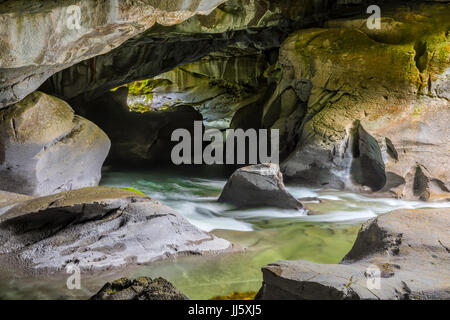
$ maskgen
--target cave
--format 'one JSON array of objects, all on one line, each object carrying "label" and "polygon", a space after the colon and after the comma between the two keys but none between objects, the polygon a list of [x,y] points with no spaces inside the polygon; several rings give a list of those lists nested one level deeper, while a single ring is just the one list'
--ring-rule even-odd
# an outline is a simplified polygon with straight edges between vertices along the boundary
[{"label": "cave", "polygon": [[[397,299],[450,299],[448,285],[440,283],[450,276],[448,269],[450,191],[450,80],[450,3],[446,1],[379,1],[376,5],[366,0],[209,0],[187,1],[125,0],[0,1],[0,280],[0,299],[48,299],[153,300],[216,299],[220,300]],[[374,269],[387,286],[371,289]],[[417,261],[426,253],[428,265]],[[431,273],[431,264],[440,271]]]}]

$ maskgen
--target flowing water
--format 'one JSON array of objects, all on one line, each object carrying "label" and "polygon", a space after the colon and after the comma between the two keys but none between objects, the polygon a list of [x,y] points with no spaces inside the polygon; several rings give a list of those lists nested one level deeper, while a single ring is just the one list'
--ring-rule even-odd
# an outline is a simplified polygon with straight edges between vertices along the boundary
[{"label": "flowing water", "polygon": [[175,209],[192,223],[201,229],[210,232],[245,247],[243,252],[214,256],[199,256],[171,258],[147,265],[132,267],[122,270],[93,275],[87,275],[82,278],[82,290],[66,290],[67,275],[59,275],[25,278],[15,275],[12,271],[4,270],[0,276],[0,298],[86,298],[93,294],[106,282],[124,276],[134,277],[138,276],[163,277],[174,283],[183,292],[193,299],[206,299],[220,295],[227,295],[235,291],[245,292],[259,290],[262,280],[261,267],[269,263],[284,259],[289,260],[303,259],[319,263],[338,263],[352,246],[362,222],[381,214],[397,209],[411,208],[450,207],[450,202],[429,203],[391,199],[372,198],[358,194],[340,191],[315,189],[287,185],[288,190],[297,198],[317,198],[321,201],[305,202],[308,211],[281,210],[276,208],[266,208],[238,210],[229,205],[217,203],[217,199],[226,182],[225,178],[214,178],[195,175],[182,175],[177,172],[165,172],[157,170],[153,172],[105,171],[101,185],[119,187],[133,187],[153,198],[160,200]]}]

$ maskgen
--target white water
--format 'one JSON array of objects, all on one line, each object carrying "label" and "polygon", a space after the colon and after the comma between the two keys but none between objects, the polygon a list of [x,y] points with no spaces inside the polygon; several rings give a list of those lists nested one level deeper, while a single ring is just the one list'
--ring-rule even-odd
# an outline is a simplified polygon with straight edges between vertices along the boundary
[{"label": "white water", "polygon": [[153,198],[160,200],[175,209],[192,223],[201,229],[207,231],[218,229],[241,231],[253,231],[255,222],[263,220],[280,219],[293,219],[297,221],[344,223],[357,223],[397,209],[431,208],[450,207],[450,201],[429,203],[418,201],[408,201],[389,198],[373,198],[359,194],[334,190],[324,190],[293,186],[287,186],[288,191],[297,198],[314,197],[320,199],[322,203],[306,204],[307,209],[313,208],[314,214],[308,215],[308,210],[286,210],[275,208],[236,209],[230,205],[218,203],[217,199],[226,182],[226,179],[207,179],[195,177],[177,177],[168,173],[124,172],[109,172],[104,175],[103,185],[118,187],[133,187]]}]

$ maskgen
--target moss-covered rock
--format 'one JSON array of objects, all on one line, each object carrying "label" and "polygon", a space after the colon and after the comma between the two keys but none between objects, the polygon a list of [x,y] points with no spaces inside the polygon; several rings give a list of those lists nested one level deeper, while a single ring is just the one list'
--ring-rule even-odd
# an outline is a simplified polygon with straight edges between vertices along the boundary
[{"label": "moss-covered rock", "polygon": [[[281,47],[279,63],[283,68],[283,74],[275,94],[264,107],[264,120],[270,127],[287,127],[288,121],[295,123],[287,131],[286,137],[291,137],[297,146],[282,166],[285,176],[298,179],[308,183],[338,187],[359,188],[350,171],[353,157],[351,148],[354,138],[354,122],[359,121],[369,133],[377,139],[386,164],[386,171],[405,177],[415,162],[426,163],[435,178],[445,185],[449,183],[448,152],[449,137],[441,134],[449,115],[447,92],[449,84],[448,72],[450,64],[447,11],[449,4],[437,4],[398,6],[393,9],[383,9],[383,21],[381,30],[368,30],[362,18],[335,20],[327,23],[327,28],[302,30],[291,34]],[[292,109],[287,102],[280,105],[287,111],[282,115],[280,110],[278,118],[273,115],[282,96],[287,90],[293,90],[298,98],[297,107]],[[390,162],[385,138],[389,138],[397,150],[398,159]],[[425,155],[432,153],[440,155],[428,161]],[[396,195],[408,197],[406,191]]]},{"label": "moss-covered rock", "polygon": [[262,53],[249,54],[245,51],[234,52],[235,55],[228,55],[218,52],[210,55],[196,62],[181,66],[152,78],[135,82],[128,84],[128,105],[130,110],[143,113],[150,111],[168,110],[178,105],[190,105],[202,114],[206,126],[224,129],[229,127],[232,117],[236,111],[249,105],[260,99],[263,94],[267,84],[263,75],[265,70],[268,66],[266,55]]},{"label": "moss-covered rock", "polygon": [[91,300],[188,300],[189,298],[178,290],[173,284],[163,278],[152,279],[147,277],[140,277],[133,280],[126,278],[122,278],[106,284],[102,288],[98,293],[91,297]]}]

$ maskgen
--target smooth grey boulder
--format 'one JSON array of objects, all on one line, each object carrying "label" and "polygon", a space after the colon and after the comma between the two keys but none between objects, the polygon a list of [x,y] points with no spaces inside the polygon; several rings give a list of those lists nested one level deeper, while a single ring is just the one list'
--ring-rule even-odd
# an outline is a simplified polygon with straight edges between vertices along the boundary
[{"label": "smooth grey boulder", "polygon": [[139,277],[139,278],[131,280],[127,278],[121,278],[110,283],[106,283],[99,292],[90,298],[90,300],[189,300],[189,298],[181,292],[171,283],[163,278],[152,279],[148,277]]},{"label": "smooth grey boulder", "polygon": [[41,196],[78,188],[98,185],[101,177],[101,167],[110,149],[110,141],[104,132],[93,123],[81,117],[75,115],[71,107],[63,101],[40,92],[34,92],[20,102],[9,108],[0,110],[0,190],[23,194]]},{"label": "smooth grey boulder", "polygon": [[33,199],[19,204],[0,216],[0,255],[13,255],[25,264],[38,269],[60,270],[70,263],[75,264],[82,270],[105,269],[136,263],[147,263],[159,259],[180,254],[194,254],[215,253],[230,249],[232,245],[227,241],[204,232],[192,225],[172,209],[158,202],[140,194],[121,189],[105,187],[90,187]]},{"label": "smooth grey boulder", "polygon": [[446,299],[450,299],[450,268],[450,237],[448,231],[450,227],[450,209],[397,210],[371,220],[362,225],[353,248],[338,265],[324,265],[301,260],[295,261],[278,261],[263,268],[263,285],[256,299]]},{"label": "smooth grey boulder", "polygon": [[304,206],[288,192],[285,187],[283,181],[283,177],[278,165],[270,163],[266,164],[261,164],[253,165],[238,169],[232,175],[227,182],[219,198],[219,202],[224,202],[232,204],[239,207],[252,207],[265,206],[278,207],[286,209],[300,209]]}]

